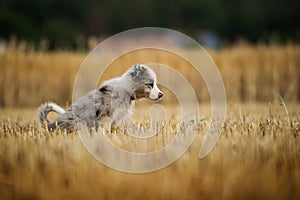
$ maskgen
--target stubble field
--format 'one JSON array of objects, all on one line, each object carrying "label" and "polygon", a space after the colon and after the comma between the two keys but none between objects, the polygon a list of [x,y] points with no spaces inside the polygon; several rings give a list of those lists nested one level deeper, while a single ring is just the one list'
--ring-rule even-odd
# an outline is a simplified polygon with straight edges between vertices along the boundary
[{"label": "stubble field", "polygon": [[[210,112],[209,95],[205,89],[205,85],[184,68],[184,62],[179,63],[176,57],[169,60],[195,86],[200,102],[200,118],[191,124],[196,134],[193,144],[183,156],[171,165],[158,171],[142,174],[133,174],[120,172],[107,167],[92,157],[84,147],[76,133],[67,134],[61,131],[49,132],[41,128],[37,121],[36,108],[44,101],[52,100],[64,105],[70,104],[73,82],[78,68],[84,57],[82,53],[54,52],[28,52],[12,47],[0,55],[1,82],[0,89],[0,199],[300,199],[300,131],[299,78],[300,52],[298,46],[291,45],[284,47],[238,47],[210,53],[220,69],[225,85],[228,100],[226,121],[221,136],[212,152],[205,159],[199,159],[198,154],[209,126]],[[167,96],[161,103],[167,111],[174,112],[152,141],[161,147],[175,137],[173,130],[177,122],[171,120],[176,116],[177,103]],[[117,130],[107,134],[112,142],[125,149],[133,144],[129,136]],[[152,105],[145,101],[137,104],[134,117],[142,123],[147,123],[147,110],[144,104]],[[112,64],[125,63],[124,66],[130,66],[132,62],[141,62],[145,56],[142,51],[125,58],[121,58]],[[122,73],[123,68],[118,71],[108,71],[105,77],[112,77]],[[159,62],[161,58],[156,55],[148,60],[155,58]],[[150,145],[145,145],[142,150],[147,151]],[[280,95],[285,101],[279,101]],[[203,88],[198,88],[199,83]]]}]

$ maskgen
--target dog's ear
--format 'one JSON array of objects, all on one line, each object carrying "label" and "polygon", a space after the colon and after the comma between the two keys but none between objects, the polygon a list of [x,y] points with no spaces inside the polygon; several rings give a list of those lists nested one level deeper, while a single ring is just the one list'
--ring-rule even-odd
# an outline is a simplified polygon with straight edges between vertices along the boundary
[{"label": "dog's ear", "polygon": [[132,77],[134,79],[144,72],[146,69],[145,67],[139,64],[137,64],[133,66],[131,71],[130,74]]}]

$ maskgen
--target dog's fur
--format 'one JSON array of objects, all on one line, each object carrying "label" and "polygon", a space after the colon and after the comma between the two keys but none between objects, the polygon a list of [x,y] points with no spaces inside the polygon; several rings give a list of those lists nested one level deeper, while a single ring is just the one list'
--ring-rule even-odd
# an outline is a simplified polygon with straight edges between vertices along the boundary
[{"label": "dog's fur", "polygon": [[[43,126],[53,130],[58,127],[61,129],[65,129],[69,132],[75,128],[78,123],[87,125],[90,130],[93,127],[98,128],[98,120],[100,120],[104,117],[112,117],[114,123],[119,123],[132,114],[134,101],[143,98],[148,98],[154,100],[160,99],[163,95],[157,86],[156,75],[152,69],[146,65],[136,64],[122,75],[123,76],[111,79],[105,82],[98,88],[89,92],[88,94],[80,98],[65,111],[61,107],[54,103],[50,102],[41,105],[39,109],[39,119],[42,125]],[[48,113],[55,110],[59,115],[55,120],[50,122],[47,118]]]}]

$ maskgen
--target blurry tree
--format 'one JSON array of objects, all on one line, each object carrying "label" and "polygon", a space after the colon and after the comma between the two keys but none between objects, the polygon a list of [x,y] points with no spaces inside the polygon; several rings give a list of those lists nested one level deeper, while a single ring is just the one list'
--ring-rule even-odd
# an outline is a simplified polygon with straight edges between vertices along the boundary
[{"label": "blurry tree", "polygon": [[0,38],[8,39],[14,35],[18,38],[37,43],[44,39],[48,39],[51,49],[65,47],[76,48],[76,42],[79,37],[87,38],[91,36],[108,35],[117,33],[132,28],[148,26],[156,26],[176,29],[185,32],[192,36],[202,30],[208,30],[214,33],[224,40],[232,42],[241,37],[250,41],[255,42],[262,40],[268,41],[271,36],[276,36],[280,41],[293,40],[299,43],[300,37],[299,23],[300,15],[299,1],[295,0],[200,0],[130,0],[126,1],[120,0],[41,0],[0,0]]}]

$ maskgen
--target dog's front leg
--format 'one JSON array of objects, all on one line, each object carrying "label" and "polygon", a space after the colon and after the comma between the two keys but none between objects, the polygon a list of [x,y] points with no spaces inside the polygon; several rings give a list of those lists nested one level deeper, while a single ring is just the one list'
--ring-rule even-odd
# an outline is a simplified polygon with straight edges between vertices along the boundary
[{"label": "dog's front leg", "polygon": [[93,131],[98,132],[99,128],[99,122],[96,120],[92,120],[94,121],[91,121],[87,123],[86,124],[87,127],[90,134],[94,133],[93,132]]}]

